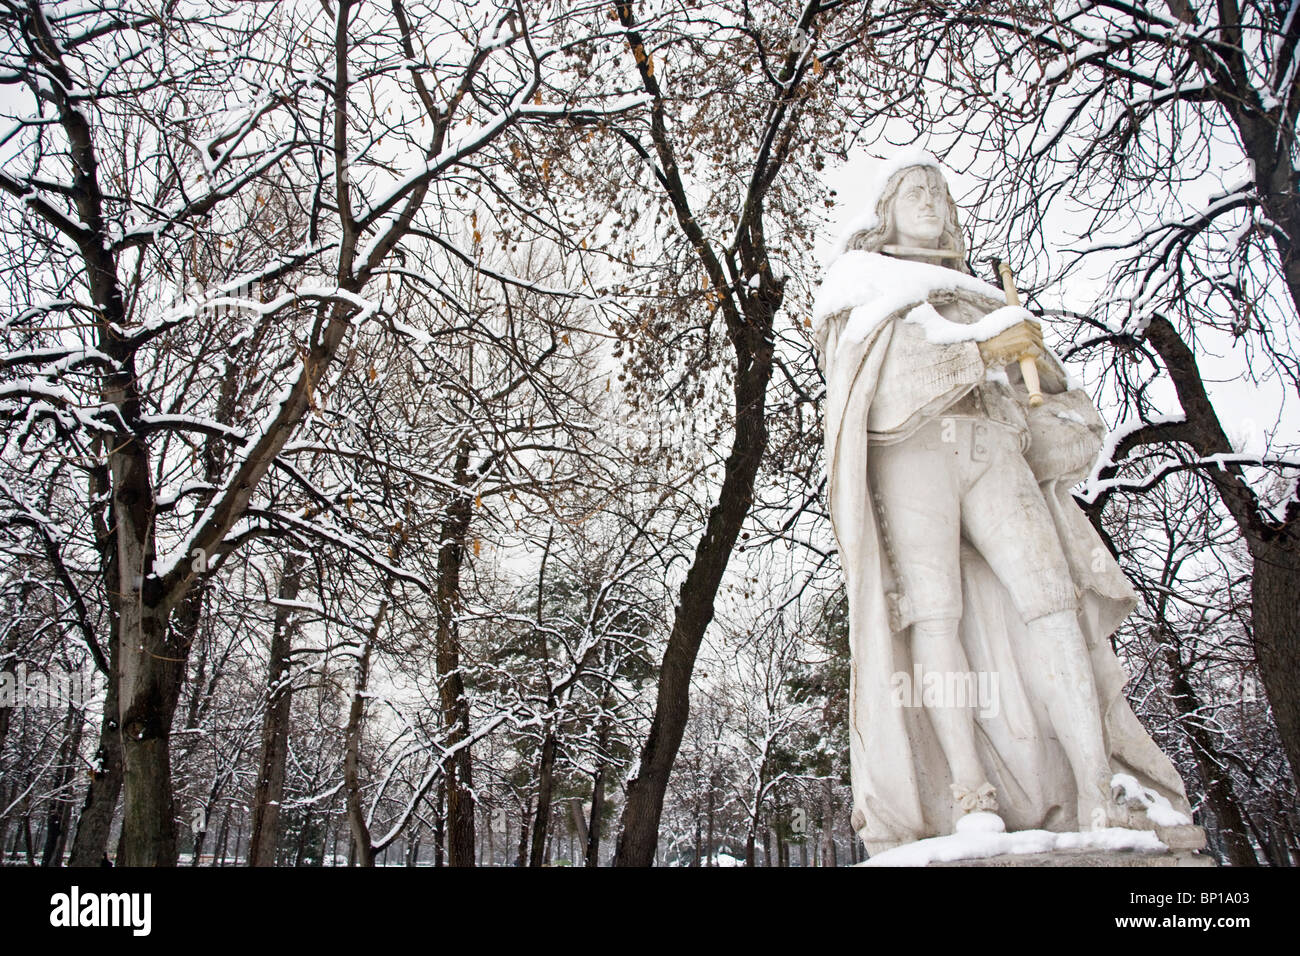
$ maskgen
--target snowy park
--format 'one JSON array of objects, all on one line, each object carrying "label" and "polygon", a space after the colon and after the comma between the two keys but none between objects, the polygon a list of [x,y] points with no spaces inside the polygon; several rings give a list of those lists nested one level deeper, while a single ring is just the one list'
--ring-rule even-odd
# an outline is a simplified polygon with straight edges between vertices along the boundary
[{"label": "snowy park", "polygon": [[[0,868],[865,867],[947,867],[1294,868],[1300,861],[1300,24],[1296,4],[1264,2],[737,0],[36,0],[0,5],[0,617]],[[62,926],[77,926],[79,890],[64,888]]]}]

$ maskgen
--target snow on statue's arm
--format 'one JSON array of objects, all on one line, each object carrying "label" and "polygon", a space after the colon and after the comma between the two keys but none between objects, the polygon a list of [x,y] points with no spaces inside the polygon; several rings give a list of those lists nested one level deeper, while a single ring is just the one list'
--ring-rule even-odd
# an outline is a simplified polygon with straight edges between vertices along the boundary
[{"label": "snow on statue's arm", "polygon": [[[914,307],[901,320],[919,326],[927,341],[937,346],[985,342],[1024,321],[1039,322],[1038,317],[1022,306],[1003,305],[992,310],[975,322],[966,324],[949,321],[928,302]],[[1044,343],[1045,354],[1039,357],[1037,362],[1042,390],[1049,393],[1057,393],[1081,387],[1080,383],[1070,375],[1054,352]],[[1018,365],[1011,363],[1005,367],[988,367],[984,380],[1019,387],[1023,382]]]},{"label": "snow on statue's arm", "polygon": [[[829,318],[845,310],[852,312],[841,336],[848,341],[863,340],[879,324],[907,307],[925,303],[937,295],[965,292],[998,302],[1002,297],[1000,290],[972,276],[955,270],[859,250],[850,250],[840,255],[828,268],[815,302],[813,318],[815,331]],[[1021,312],[1020,318],[1031,316],[1028,312]],[[1020,319],[1008,320],[1008,327]]]},{"label": "snow on statue's arm", "polygon": [[1030,311],[1021,306],[1003,306],[992,311],[976,322],[968,324],[953,322],[943,317],[929,302],[917,306],[907,313],[903,320],[920,325],[928,341],[937,344],[953,344],[966,341],[988,341],[1000,333],[1024,321],[1037,321]]}]

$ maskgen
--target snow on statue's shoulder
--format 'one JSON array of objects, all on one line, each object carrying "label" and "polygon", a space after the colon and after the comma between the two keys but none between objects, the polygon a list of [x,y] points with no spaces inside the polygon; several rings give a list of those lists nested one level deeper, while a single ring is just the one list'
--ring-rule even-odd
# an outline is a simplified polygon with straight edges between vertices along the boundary
[{"label": "snow on statue's shoulder", "polygon": [[[813,312],[814,327],[818,328],[831,316],[846,310],[852,310],[842,336],[843,340],[860,340],[866,337],[883,321],[899,311],[925,303],[936,293],[966,291],[994,301],[1003,298],[1000,291],[973,276],[945,267],[858,250],[851,250],[841,254],[830,264],[817,295]],[[1023,319],[1027,313],[1018,309],[1015,319],[998,309],[976,325],[964,326],[944,320],[936,311],[928,321],[939,341],[944,341],[943,336],[957,336],[946,341],[989,337]],[[991,326],[1005,321],[1004,325],[989,332]]]}]

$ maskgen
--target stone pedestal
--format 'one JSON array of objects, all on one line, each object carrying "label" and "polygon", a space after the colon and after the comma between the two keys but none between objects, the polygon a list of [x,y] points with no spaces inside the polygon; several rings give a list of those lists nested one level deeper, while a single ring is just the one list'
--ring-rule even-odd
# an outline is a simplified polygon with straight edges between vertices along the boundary
[{"label": "stone pedestal", "polygon": [[1171,850],[1162,852],[1089,850],[1085,849],[1031,854],[1007,854],[977,859],[930,863],[926,867],[1182,867],[1213,867],[1217,865],[1213,858],[1188,850]]},{"label": "stone pedestal", "polygon": [[922,840],[883,852],[859,865],[882,867],[1208,867],[1217,865],[1212,857],[1199,852],[1206,846],[1204,830],[1195,825],[1158,826],[1152,829],[1107,828],[1080,832],[1021,831],[1006,833],[992,827],[978,825],[986,818],[1000,827],[1001,821],[993,814],[972,814],[965,818],[966,825],[956,834]]}]

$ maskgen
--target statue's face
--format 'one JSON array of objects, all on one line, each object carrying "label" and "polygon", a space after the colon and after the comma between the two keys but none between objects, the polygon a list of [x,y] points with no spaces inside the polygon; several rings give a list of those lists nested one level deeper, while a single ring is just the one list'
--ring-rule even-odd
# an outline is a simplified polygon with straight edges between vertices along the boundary
[{"label": "statue's face", "polygon": [[900,183],[893,205],[894,242],[901,245],[928,248],[937,248],[939,241],[948,225],[948,206],[945,193],[940,184],[934,183],[926,168],[918,167],[907,172]]}]

